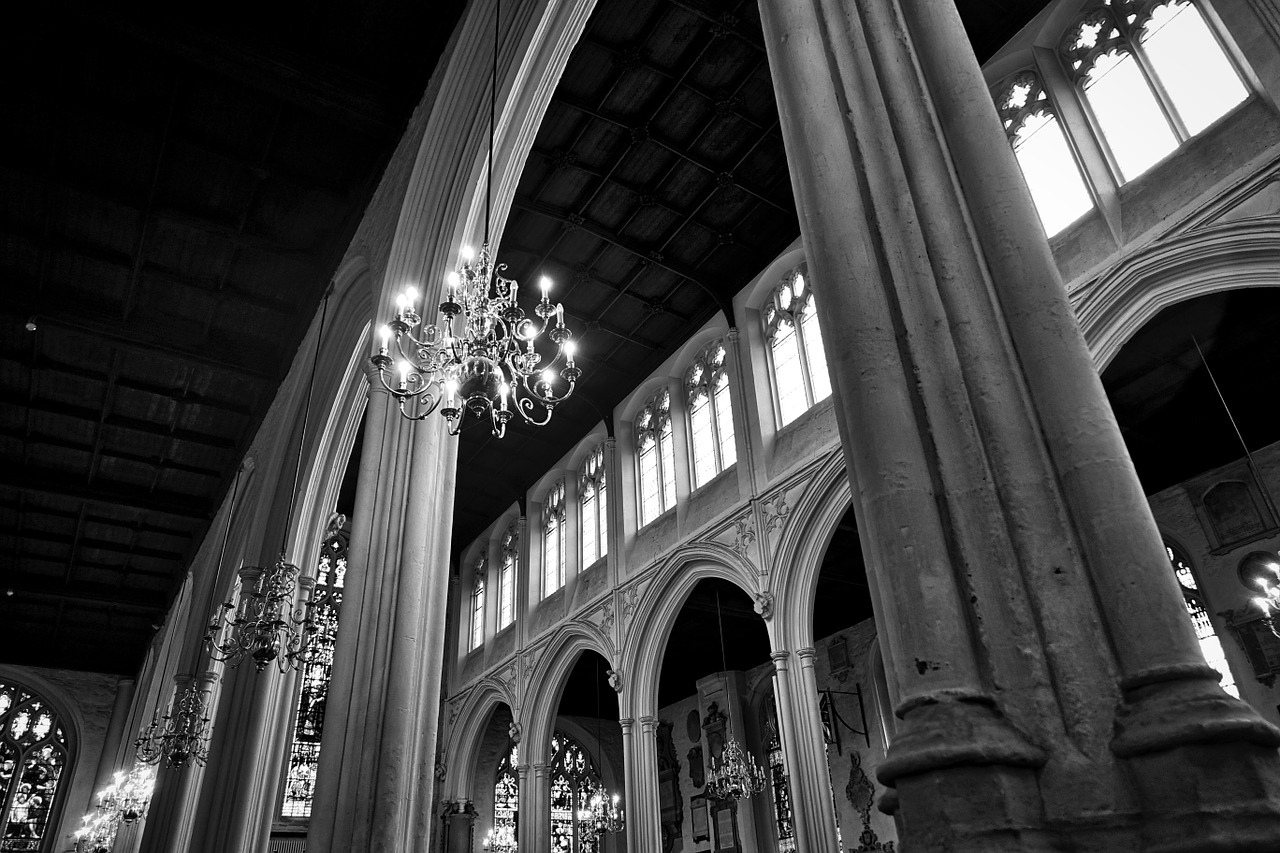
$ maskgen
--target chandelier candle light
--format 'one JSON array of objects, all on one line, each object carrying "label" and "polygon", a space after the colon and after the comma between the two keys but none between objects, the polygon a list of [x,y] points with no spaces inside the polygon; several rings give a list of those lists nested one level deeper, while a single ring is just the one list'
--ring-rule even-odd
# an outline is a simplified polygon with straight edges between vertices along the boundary
[{"label": "chandelier candle light", "polygon": [[282,673],[305,666],[316,652],[315,637],[320,630],[312,614],[322,602],[314,599],[315,577],[304,575],[298,566],[289,562],[286,555],[289,531],[300,483],[315,376],[322,343],[329,296],[328,291],[323,300],[314,356],[303,415],[296,462],[294,487],[291,492],[279,557],[271,567],[245,567],[240,570],[241,588],[239,608],[227,600],[212,617],[205,634],[205,643],[211,658],[234,667],[251,656],[259,673],[274,661]]},{"label": "chandelier candle light", "polygon": [[[766,778],[763,769],[755,762],[754,757],[741,746],[733,735],[733,701],[726,695],[728,710],[729,736],[723,747],[719,761],[712,755],[709,776],[706,785],[707,794],[716,799],[746,799],[763,790],[766,784]],[[722,657],[722,670],[727,673],[719,592],[716,592],[717,616]]]},{"label": "chandelier candle light", "polygon": [[114,846],[120,827],[131,825],[144,819],[150,804],[155,781],[155,772],[151,767],[134,767],[130,772],[116,771],[112,783],[97,794],[96,810],[83,816],[82,825],[73,835],[78,853],[109,853]]},{"label": "chandelier candle light", "polygon": [[[532,426],[548,425],[555,407],[571,396],[582,373],[575,363],[575,344],[564,322],[564,307],[550,301],[551,280],[543,275],[540,281],[540,299],[533,310],[537,320],[528,317],[517,303],[518,283],[504,276],[506,264],[494,264],[490,249],[490,237],[500,6],[498,2],[495,14],[489,145],[486,185],[484,239],[478,254],[464,246],[458,268],[446,276],[444,298],[438,307],[439,323],[426,324],[416,311],[420,294],[412,286],[397,296],[395,317],[379,330],[381,341],[378,351],[371,359],[385,388],[397,399],[402,416],[422,421],[438,409],[447,421],[450,434],[459,434],[468,413],[490,422],[493,435],[501,439],[515,413]],[[557,349],[549,360],[537,348],[538,340],[550,340]]]}]

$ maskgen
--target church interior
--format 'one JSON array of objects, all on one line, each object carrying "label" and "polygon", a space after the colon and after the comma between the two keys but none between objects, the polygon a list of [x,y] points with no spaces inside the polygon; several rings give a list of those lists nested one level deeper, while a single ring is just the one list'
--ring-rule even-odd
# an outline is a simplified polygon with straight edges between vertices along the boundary
[{"label": "church interior", "polygon": [[212,8],[43,4],[5,48],[12,115],[1,148],[0,443],[0,853],[922,853],[926,851],[1218,853],[1280,849],[1280,430],[1270,396],[1280,382],[1280,0],[346,0],[265,6],[235,0]]}]

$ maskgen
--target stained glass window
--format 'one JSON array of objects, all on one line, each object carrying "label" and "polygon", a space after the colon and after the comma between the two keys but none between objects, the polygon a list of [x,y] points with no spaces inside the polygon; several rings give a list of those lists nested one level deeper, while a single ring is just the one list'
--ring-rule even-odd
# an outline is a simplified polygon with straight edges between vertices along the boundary
[{"label": "stained glass window", "polygon": [[600,853],[598,836],[580,830],[577,816],[580,810],[586,808],[592,796],[603,789],[601,777],[592,759],[579,743],[558,730],[552,740],[551,811],[552,853]]},{"label": "stained glass window", "polygon": [[347,564],[347,537],[339,530],[332,532],[323,545],[317,570],[313,614],[318,631],[313,640],[315,653],[302,668],[299,679],[300,690],[289,754],[281,816],[287,818],[308,818],[311,813],[322,733]]},{"label": "stained glass window", "polygon": [[1166,553],[1182,590],[1187,611],[1195,629],[1206,662],[1221,673],[1220,683],[1224,690],[1239,699],[1239,692],[1225,655],[1222,645],[1211,623],[1204,600],[1188,559],[1166,542]]},{"label": "stained glass window", "polygon": [[647,525],[675,504],[675,469],[669,391],[665,386],[649,400],[636,418],[636,434],[641,500],[641,526]]},{"label": "stained glass window", "polygon": [[725,364],[727,352],[722,339],[707,345],[697,356],[685,374],[685,386],[690,416],[690,439],[693,461],[694,488],[700,487],[736,462],[736,451],[729,379]]},{"label": "stained glass window", "polygon": [[1037,74],[1031,70],[1023,70],[1013,75],[993,89],[993,97],[1008,138],[1034,201],[1045,231],[1050,237],[1058,233],[1092,208],[1093,202],[1050,100]]},{"label": "stained glass window", "polygon": [[1071,76],[1081,92],[1110,151],[1122,182],[1139,176],[1184,142],[1244,100],[1248,91],[1197,7],[1189,0],[1099,0],[1089,6],[1065,34],[1059,49]]},{"label": "stained glass window", "polygon": [[793,272],[777,286],[764,310],[765,329],[772,359],[780,425],[789,424],[815,404],[829,396],[831,391],[824,346],[816,315],[816,305],[803,269]]},{"label": "stained glass window", "polygon": [[565,580],[566,553],[565,544],[565,489],[563,481],[558,481],[549,489],[544,501],[542,517],[544,575],[544,596],[548,595],[564,586]]},{"label": "stained glass window", "polygon": [[482,553],[477,560],[474,568],[470,598],[470,650],[475,650],[483,644],[484,634],[487,560]]},{"label": "stained glass window", "polygon": [[785,770],[783,752],[779,735],[775,732],[767,747],[767,757],[774,809],[774,814],[779,853],[793,853],[797,850],[789,791],[789,786]]},{"label": "stained glass window", "polygon": [[515,521],[504,532],[501,543],[501,564],[499,572],[499,612],[498,629],[500,630],[511,624],[515,617],[515,589],[519,563],[519,530]]},{"label": "stained glass window", "polygon": [[605,446],[602,442],[588,455],[579,471],[579,499],[581,510],[582,568],[587,568],[607,554],[608,528],[606,475],[604,454]]},{"label": "stained glass window", "polygon": [[513,744],[498,766],[495,778],[494,796],[493,827],[487,849],[493,853],[517,853],[519,800],[519,784],[516,769],[518,762],[518,747]]},{"label": "stained glass window", "polygon": [[67,737],[58,714],[44,699],[15,683],[0,681],[0,851],[34,851],[46,849],[46,841],[62,774],[67,762]]}]

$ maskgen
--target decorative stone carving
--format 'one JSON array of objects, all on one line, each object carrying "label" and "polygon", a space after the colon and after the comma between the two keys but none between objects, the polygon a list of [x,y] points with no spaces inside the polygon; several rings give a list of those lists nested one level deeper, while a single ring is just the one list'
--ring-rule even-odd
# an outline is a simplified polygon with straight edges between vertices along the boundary
[{"label": "decorative stone carving", "polygon": [[870,815],[875,799],[875,791],[874,784],[863,769],[860,754],[855,750],[850,751],[851,763],[850,777],[845,789],[846,797],[860,815],[862,822],[862,829],[859,838],[859,846],[850,853],[895,853],[895,842],[880,842],[876,833],[870,825]]},{"label": "decorative stone carving", "polygon": [[691,782],[695,788],[702,788],[705,783],[705,774],[703,756],[703,749],[701,745],[696,745],[689,750],[687,754],[688,764],[688,772]]},{"label": "decorative stone carving", "polygon": [[440,782],[444,782],[447,777],[447,765],[442,758],[437,760],[434,770],[435,778]]},{"label": "decorative stone carving", "polygon": [[608,682],[611,688],[617,693],[621,693],[623,689],[623,683],[620,671],[613,669],[608,669],[607,674]]},{"label": "decorative stone carving", "polygon": [[754,594],[754,610],[763,619],[767,621],[772,618],[774,607],[774,597],[772,593],[765,591]]},{"label": "decorative stone carving", "polygon": [[513,720],[510,724],[508,729],[509,739],[512,744],[519,744],[522,734],[522,729],[519,723]]}]

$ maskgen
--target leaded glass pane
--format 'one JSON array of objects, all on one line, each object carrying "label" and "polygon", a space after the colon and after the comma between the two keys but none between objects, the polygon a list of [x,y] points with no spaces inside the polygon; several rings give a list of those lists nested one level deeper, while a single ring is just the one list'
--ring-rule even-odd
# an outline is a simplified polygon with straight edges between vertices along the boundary
[{"label": "leaded glass pane", "polygon": [[515,617],[515,589],[520,563],[519,550],[520,540],[519,531],[516,522],[512,522],[504,533],[501,542],[501,565],[499,573],[499,618],[498,629],[500,630],[511,624]]},{"label": "leaded glass pane", "polygon": [[[807,299],[801,314],[800,331],[804,342],[805,358],[808,368],[813,395],[811,405],[830,396],[831,388],[824,346],[817,316],[815,301],[812,296]],[[797,280],[803,280],[801,276],[797,276]]]},{"label": "leaded glass pane", "polygon": [[782,426],[791,423],[807,409],[807,405],[798,342],[794,327],[790,321],[785,321],[778,329],[771,342],[771,348],[773,356],[775,385],[777,390]]},{"label": "leaded glass pane", "polygon": [[1140,45],[1189,133],[1196,135],[1246,98],[1247,91],[1221,46],[1210,31],[1200,12],[1190,2],[1166,2],[1154,9],[1139,36]]},{"label": "leaded glass pane", "polygon": [[513,746],[500,764],[495,777],[494,798],[493,831],[488,849],[492,853],[516,853],[519,803],[519,786],[515,768],[517,760],[517,749]]},{"label": "leaded glass pane", "polygon": [[603,788],[600,776],[591,758],[577,742],[558,731],[552,741],[551,833],[552,849],[558,853],[599,853],[598,840],[579,828],[577,816],[580,810],[588,806],[591,795]]},{"label": "leaded glass pane", "polygon": [[317,569],[313,614],[318,631],[313,640],[315,653],[302,668],[299,679],[300,690],[291,743],[281,811],[281,817],[305,818],[310,816],[313,798],[321,739],[347,565],[346,551],[323,548]]},{"label": "leaded glass pane", "polygon": [[636,434],[641,495],[641,526],[648,524],[675,503],[675,480],[673,444],[670,417],[670,394],[664,387],[651,398],[636,420]]},{"label": "leaded glass pane", "polygon": [[715,445],[711,399],[703,388],[699,387],[690,402],[690,419],[691,423],[690,440],[694,466],[694,487],[697,488],[714,478],[716,474]]},{"label": "leaded glass pane", "polygon": [[58,794],[59,782],[66,763],[66,751],[64,730],[55,711],[38,697],[11,683],[0,683],[0,851],[33,851],[45,849],[49,820]]},{"label": "leaded glass pane", "polygon": [[1239,692],[1219,638],[1213,627],[1188,560],[1166,544],[1166,553],[1183,592],[1186,609],[1195,629],[1205,661],[1221,674],[1220,684],[1226,692],[1239,699]]},{"label": "leaded glass pane", "polygon": [[565,490],[563,480],[550,487],[544,502],[543,521],[544,595],[548,595],[562,587],[565,581],[565,550],[564,546],[565,524]]},{"label": "leaded glass pane", "polygon": [[676,493],[675,474],[674,445],[670,420],[668,419],[664,424],[660,433],[659,444],[661,452],[661,466],[663,493],[663,510],[669,509],[675,505]]},{"label": "leaded glass pane", "polygon": [[788,782],[785,771],[782,748],[779,737],[775,735],[769,744],[767,758],[773,798],[775,824],[779,853],[793,853],[797,851]]},{"label": "leaded glass pane", "polygon": [[485,571],[485,563],[482,558],[477,563],[474,575],[470,597],[470,623],[471,627],[470,636],[470,649],[474,650],[483,644],[484,632],[486,586]]}]

